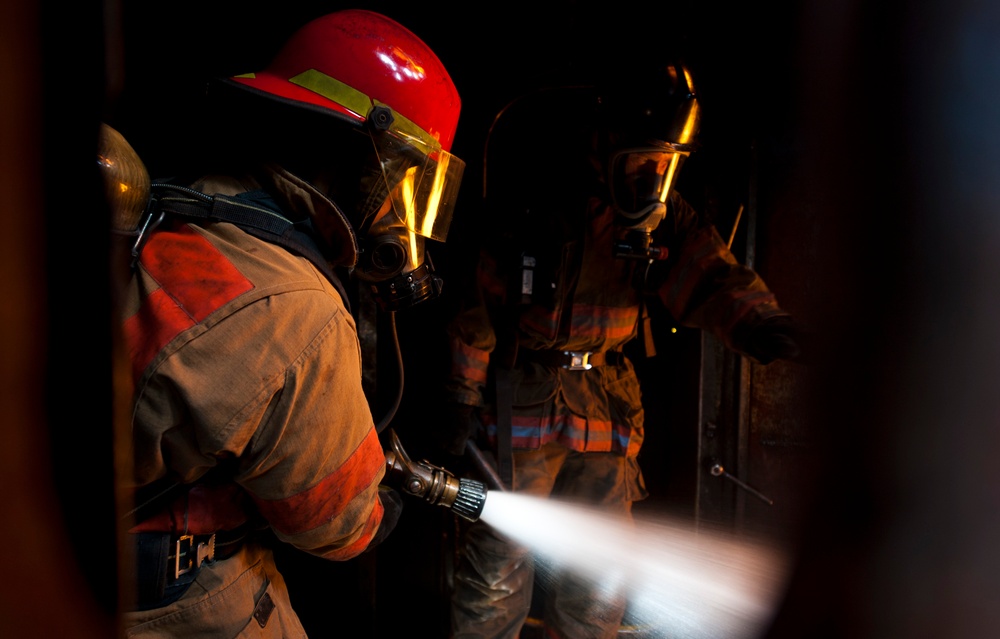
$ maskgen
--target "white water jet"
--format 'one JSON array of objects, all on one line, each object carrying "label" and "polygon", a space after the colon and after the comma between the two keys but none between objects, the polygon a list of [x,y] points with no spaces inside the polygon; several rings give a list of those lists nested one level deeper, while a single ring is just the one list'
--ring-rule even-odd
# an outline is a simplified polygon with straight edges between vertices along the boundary
[{"label": "white water jet", "polygon": [[543,587],[557,569],[568,569],[604,588],[622,588],[628,599],[628,620],[642,628],[643,636],[676,639],[749,639],[759,635],[773,614],[787,575],[787,559],[771,548],[715,532],[709,532],[673,521],[636,519],[632,522],[583,506],[502,491],[490,491],[480,518],[513,540],[531,549],[536,559],[536,569]]}]

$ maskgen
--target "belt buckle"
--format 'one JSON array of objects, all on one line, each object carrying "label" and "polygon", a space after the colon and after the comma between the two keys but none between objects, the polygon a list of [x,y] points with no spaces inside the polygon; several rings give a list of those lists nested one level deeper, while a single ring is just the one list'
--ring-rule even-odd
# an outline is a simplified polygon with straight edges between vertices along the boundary
[{"label": "belt buckle", "polygon": [[570,358],[570,362],[562,367],[572,371],[589,370],[593,367],[589,362],[589,358],[593,354],[590,352],[564,351],[564,354]]},{"label": "belt buckle", "polygon": [[196,569],[205,562],[214,560],[215,540],[215,534],[211,534],[207,541],[196,543],[194,535],[183,535],[178,538],[174,546],[173,578],[175,579]]}]

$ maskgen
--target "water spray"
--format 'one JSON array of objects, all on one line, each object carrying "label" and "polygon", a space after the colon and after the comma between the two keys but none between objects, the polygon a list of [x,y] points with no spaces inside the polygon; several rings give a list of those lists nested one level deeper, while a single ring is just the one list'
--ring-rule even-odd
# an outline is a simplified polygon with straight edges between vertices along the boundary
[{"label": "water spray", "polygon": [[440,505],[450,509],[460,516],[470,521],[478,520],[484,507],[487,495],[487,487],[481,482],[467,478],[457,478],[451,473],[424,460],[413,462],[405,452],[395,431],[389,429],[390,449],[385,452],[386,464],[386,476],[390,483],[400,486],[404,493],[420,498],[433,505]]},{"label": "water spray", "polygon": [[789,573],[789,557],[780,548],[705,525],[667,516],[653,517],[627,517],[595,507],[508,491],[497,491],[485,506],[480,519],[500,533],[530,549],[534,559],[536,576],[542,589],[549,589],[564,571],[607,593],[620,593],[628,599],[627,619],[650,639],[751,639],[759,637],[774,613]]}]

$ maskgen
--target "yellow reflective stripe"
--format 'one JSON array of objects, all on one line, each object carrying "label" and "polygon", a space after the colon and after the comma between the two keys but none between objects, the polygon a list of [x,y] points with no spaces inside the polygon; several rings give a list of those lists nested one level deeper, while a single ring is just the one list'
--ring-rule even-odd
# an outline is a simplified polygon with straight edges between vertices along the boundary
[{"label": "yellow reflective stripe", "polygon": [[[391,106],[371,99],[365,94],[334,78],[314,69],[310,69],[289,79],[290,82],[314,92],[343,106],[366,119],[373,105],[384,106],[391,109]],[[392,129],[422,142],[433,149],[440,148],[439,142],[413,122],[392,109],[394,119]]]},{"label": "yellow reflective stripe", "polygon": [[251,72],[251,73],[238,74],[232,77],[239,78],[250,79],[254,79],[256,78],[256,74]]},{"label": "yellow reflective stripe", "polygon": [[316,70],[310,69],[289,79],[290,82],[312,91],[341,105],[362,117],[367,117],[373,103],[365,94],[334,78]]},{"label": "yellow reflective stripe", "polygon": [[[393,123],[391,128],[395,131],[402,133],[411,138],[415,138],[432,149],[436,149],[440,148],[439,142],[419,126],[404,116],[392,109],[394,118]],[[375,100],[373,102],[379,106],[384,106],[391,109],[391,106]]]}]

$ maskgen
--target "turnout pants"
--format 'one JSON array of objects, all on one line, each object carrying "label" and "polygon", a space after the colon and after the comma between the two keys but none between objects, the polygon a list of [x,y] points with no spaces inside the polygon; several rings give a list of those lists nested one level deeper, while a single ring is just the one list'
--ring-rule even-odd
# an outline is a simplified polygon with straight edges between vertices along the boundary
[{"label": "turnout pants", "polygon": [[271,551],[255,543],[247,543],[233,556],[225,560],[203,564],[195,580],[181,597],[171,604],[151,610],[124,613],[122,621],[126,639],[213,639],[246,638],[305,639],[306,633],[290,603],[285,580],[277,570]]},{"label": "turnout pants", "polygon": [[[467,526],[461,543],[459,560],[454,577],[451,612],[452,639],[517,639],[530,610],[536,567],[530,549],[519,546],[480,520]],[[636,461],[614,453],[580,453],[551,442],[538,450],[514,450],[514,492],[575,502],[617,513],[630,520],[632,500],[642,498],[641,479]],[[608,592],[607,584],[594,584],[567,571],[542,573],[539,565],[539,582],[545,589],[544,623],[547,637],[555,639],[607,639],[616,637],[626,608],[626,600],[621,592]],[[586,535],[586,529],[575,534]]]}]

